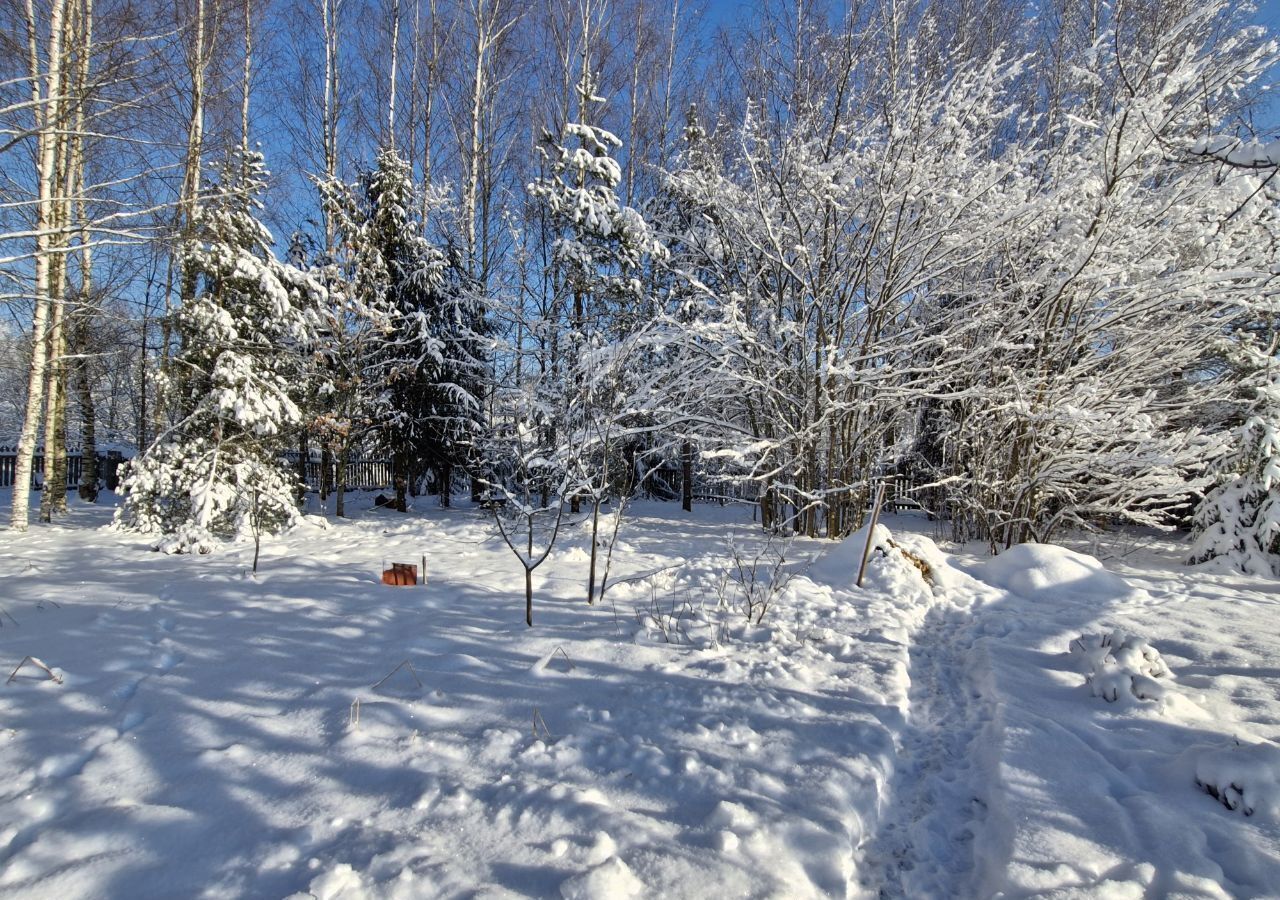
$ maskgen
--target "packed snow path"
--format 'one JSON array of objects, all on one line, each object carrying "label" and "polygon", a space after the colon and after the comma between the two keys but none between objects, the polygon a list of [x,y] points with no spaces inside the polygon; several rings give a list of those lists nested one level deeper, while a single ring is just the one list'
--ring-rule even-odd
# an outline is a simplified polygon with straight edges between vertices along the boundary
[{"label": "packed snow path", "polygon": [[[967,572],[1004,592],[1001,598],[982,604],[976,627],[990,664],[1000,738],[998,776],[991,792],[979,894],[1012,897],[1056,895],[1115,897],[1275,897],[1280,895],[1280,816],[1261,814],[1247,817],[1216,802],[1196,785],[1197,764],[1208,755],[1229,753],[1237,742],[1275,746],[1280,738],[1280,673],[1273,664],[1280,649],[1280,586],[1276,582],[1183,568],[1176,563],[1182,548],[1167,540],[1151,541],[1152,549],[1112,563],[1110,572],[1094,558],[1057,547],[1023,544],[994,559],[966,566]],[[1113,703],[1093,694],[1068,646],[1084,634],[1137,634],[1160,651],[1173,676],[1163,678],[1165,695],[1158,703],[1122,690]],[[1279,769],[1257,774],[1264,780],[1280,776]]]},{"label": "packed snow path", "polygon": [[985,661],[974,640],[972,620],[968,610],[945,600],[931,610],[922,629],[915,635],[911,649],[909,722],[896,757],[894,778],[887,791],[885,820],[866,859],[869,864],[865,882],[883,897],[968,896],[974,894],[975,842],[981,842],[992,749],[990,730],[992,699],[982,694]]}]

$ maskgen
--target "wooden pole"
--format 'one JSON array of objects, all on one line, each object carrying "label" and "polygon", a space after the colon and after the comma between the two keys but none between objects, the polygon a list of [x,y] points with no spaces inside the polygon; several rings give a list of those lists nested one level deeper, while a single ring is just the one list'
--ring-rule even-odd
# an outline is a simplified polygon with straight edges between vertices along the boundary
[{"label": "wooden pole", "polygon": [[856,581],[858,588],[862,585],[874,537],[874,531],[878,524],[879,515],[885,492],[885,484],[882,480],[878,486],[875,496],[870,523],[859,570]]}]

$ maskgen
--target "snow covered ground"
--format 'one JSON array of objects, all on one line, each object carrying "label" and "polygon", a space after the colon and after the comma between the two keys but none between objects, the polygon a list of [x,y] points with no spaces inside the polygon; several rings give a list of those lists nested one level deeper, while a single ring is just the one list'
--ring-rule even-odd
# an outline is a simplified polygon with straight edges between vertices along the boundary
[{"label": "snow covered ground", "polygon": [[[48,664],[61,683],[30,662],[0,692],[0,897],[382,897],[1253,896],[1280,895],[1280,583],[1180,567],[1175,544],[1157,538],[1087,549],[1108,561],[1053,547],[1021,547],[994,559],[932,544],[923,519],[891,516],[862,590],[852,585],[862,544],[796,540],[761,625],[716,606],[736,597],[727,542],[752,558],[764,541],[742,509],[638,504],[621,534],[616,585],[603,605],[585,605],[587,532],[573,527],[535,575],[535,628],[524,627],[522,570],[480,511],[424,507],[406,516],[378,510],[267,542],[256,578],[249,544],[201,557],[157,555],[138,537],[100,528],[110,511],[78,505],[67,524],[0,536],[0,678],[30,655]],[[428,558],[425,588],[380,585],[383,565]]]}]

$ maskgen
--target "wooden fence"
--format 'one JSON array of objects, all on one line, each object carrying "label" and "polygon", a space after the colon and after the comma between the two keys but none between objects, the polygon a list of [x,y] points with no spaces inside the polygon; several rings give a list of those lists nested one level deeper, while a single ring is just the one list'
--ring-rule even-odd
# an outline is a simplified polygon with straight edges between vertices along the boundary
[{"label": "wooden fence", "polygon": [[[694,500],[758,504],[760,487],[756,482],[744,479],[710,478],[700,476],[695,478]],[[903,509],[925,509],[924,499],[914,479],[905,475],[887,475],[874,478],[873,483],[884,481],[886,488],[884,506],[891,511],[899,511]],[[671,483],[679,485],[678,472],[670,476]],[[867,491],[867,503],[875,493],[874,488]]]},{"label": "wooden fence", "polygon": [[[360,457],[348,461],[345,476],[346,490],[382,490],[392,487],[391,466],[389,460]],[[98,454],[98,477],[110,491],[118,486],[120,465],[126,461],[118,450]],[[16,454],[13,447],[0,446],[0,488],[13,487],[16,471]],[[67,468],[66,489],[73,490],[78,487],[82,472],[83,458],[80,452],[73,451],[67,454]],[[323,463],[317,456],[308,460],[305,480],[309,489],[319,491]],[[33,457],[31,485],[33,490],[41,490],[43,485],[44,452],[38,448]],[[291,472],[298,472],[298,455],[295,450],[283,454]],[[330,461],[328,485],[332,492],[337,482],[337,461]]]},{"label": "wooden fence", "polygon": [[[393,483],[390,461],[385,459],[362,457],[348,459],[345,472],[345,490],[381,490],[390,488]],[[307,460],[305,482],[309,490],[319,491],[324,465],[318,454],[311,454]],[[327,481],[328,489],[333,492],[337,483],[337,459],[330,459],[328,463],[329,471]],[[297,473],[299,469],[299,452],[287,451],[282,455],[291,472]]]},{"label": "wooden fence", "polygon": [[[119,476],[119,468],[125,460],[119,450],[97,454],[99,480],[105,483],[109,490],[113,490],[118,486]],[[15,479],[17,458],[13,448],[0,446],[0,488],[12,487]],[[82,474],[83,458],[81,452],[68,452],[67,463],[66,490],[73,490],[77,488]],[[43,489],[43,480],[44,454],[42,449],[38,449],[33,456],[31,486],[33,490]]]},{"label": "wooden fence", "polygon": [[[389,490],[393,485],[391,462],[387,459],[361,456],[348,460],[345,475],[345,489],[351,491]],[[700,476],[695,483],[694,496],[698,501],[758,503],[758,484],[743,480]],[[886,483],[885,507],[892,511],[904,509],[924,509],[929,507],[925,497],[921,496],[913,479],[900,475],[891,475],[883,479]],[[119,480],[119,468],[125,460],[119,450],[98,454],[98,476],[109,490],[115,490]],[[656,491],[654,484],[646,483],[643,488],[648,495],[664,499],[679,499],[679,471],[671,468],[660,473],[664,478]],[[0,445],[0,488],[11,487],[14,481],[16,456],[12,447]],[[311,453],[306,464],[305,484],[309,490],[319,491],[323,465],[320,454]],[[79,452],[68,452],[66,489],[73,490],[78,486],[84,460]],[[33,459],[32,489],[40,490],[43,482],[43,449],[37,449]],[[286,450],[281,456],[291,472],[299,473],[299,452]],[[335,490],[337,482],[337,459],[329,459],[327,484],[329,491]]]}]

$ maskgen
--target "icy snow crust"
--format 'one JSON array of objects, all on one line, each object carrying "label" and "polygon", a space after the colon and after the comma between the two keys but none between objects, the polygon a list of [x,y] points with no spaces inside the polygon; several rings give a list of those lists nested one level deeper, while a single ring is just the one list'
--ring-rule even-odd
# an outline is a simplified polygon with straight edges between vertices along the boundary
[{"label": "icy snow crust", "polygon": [[[906,516],[877,529],[864,588],[853,587],[866,533],[839,544],[797,540],[788,551],[790,581],[759,626],[716,609],[730,536],[744,549],[762,536],[736,511],[701,507],[691,519],[665,504],[640,505],[620,535],[618,583],[602,606],[585,606],[586,532],[571,527],[535,577],[535,629],[524,628],[521,571],[478,511],[426,509],[404,516],[379,511],[326,527],[312,520],[265,546],[258,577],[246,574],[253,547],[236,545],[205,557],[163,557],[132,536],[90,527],[102,511],[77,507],[71,526],[0,535],[0,664],[38,656],[63,682],[29,665],[0,694],[0,897],[670,897],[1267,896],[1280,884],[1280,826],[1275,821],[1275,741],[1280,735],[1278,584],[1169,567],[1183,550],[1156,544],[1145,559],[1107,568],[1087,554],[1029,544],[990,560],[945,554]],[[1071,641],[1120,632],[1134,666],[1156,651],[1171,675],[1165,702],[1109,703],[1092,694]],[[376,582],[383,561],[415,561],[427,554],[428,587],[387,588]],[[652,624],[674,609],[687,610],[680,644]],[[1237,789],[1234,809],[1196,782]]]}]

